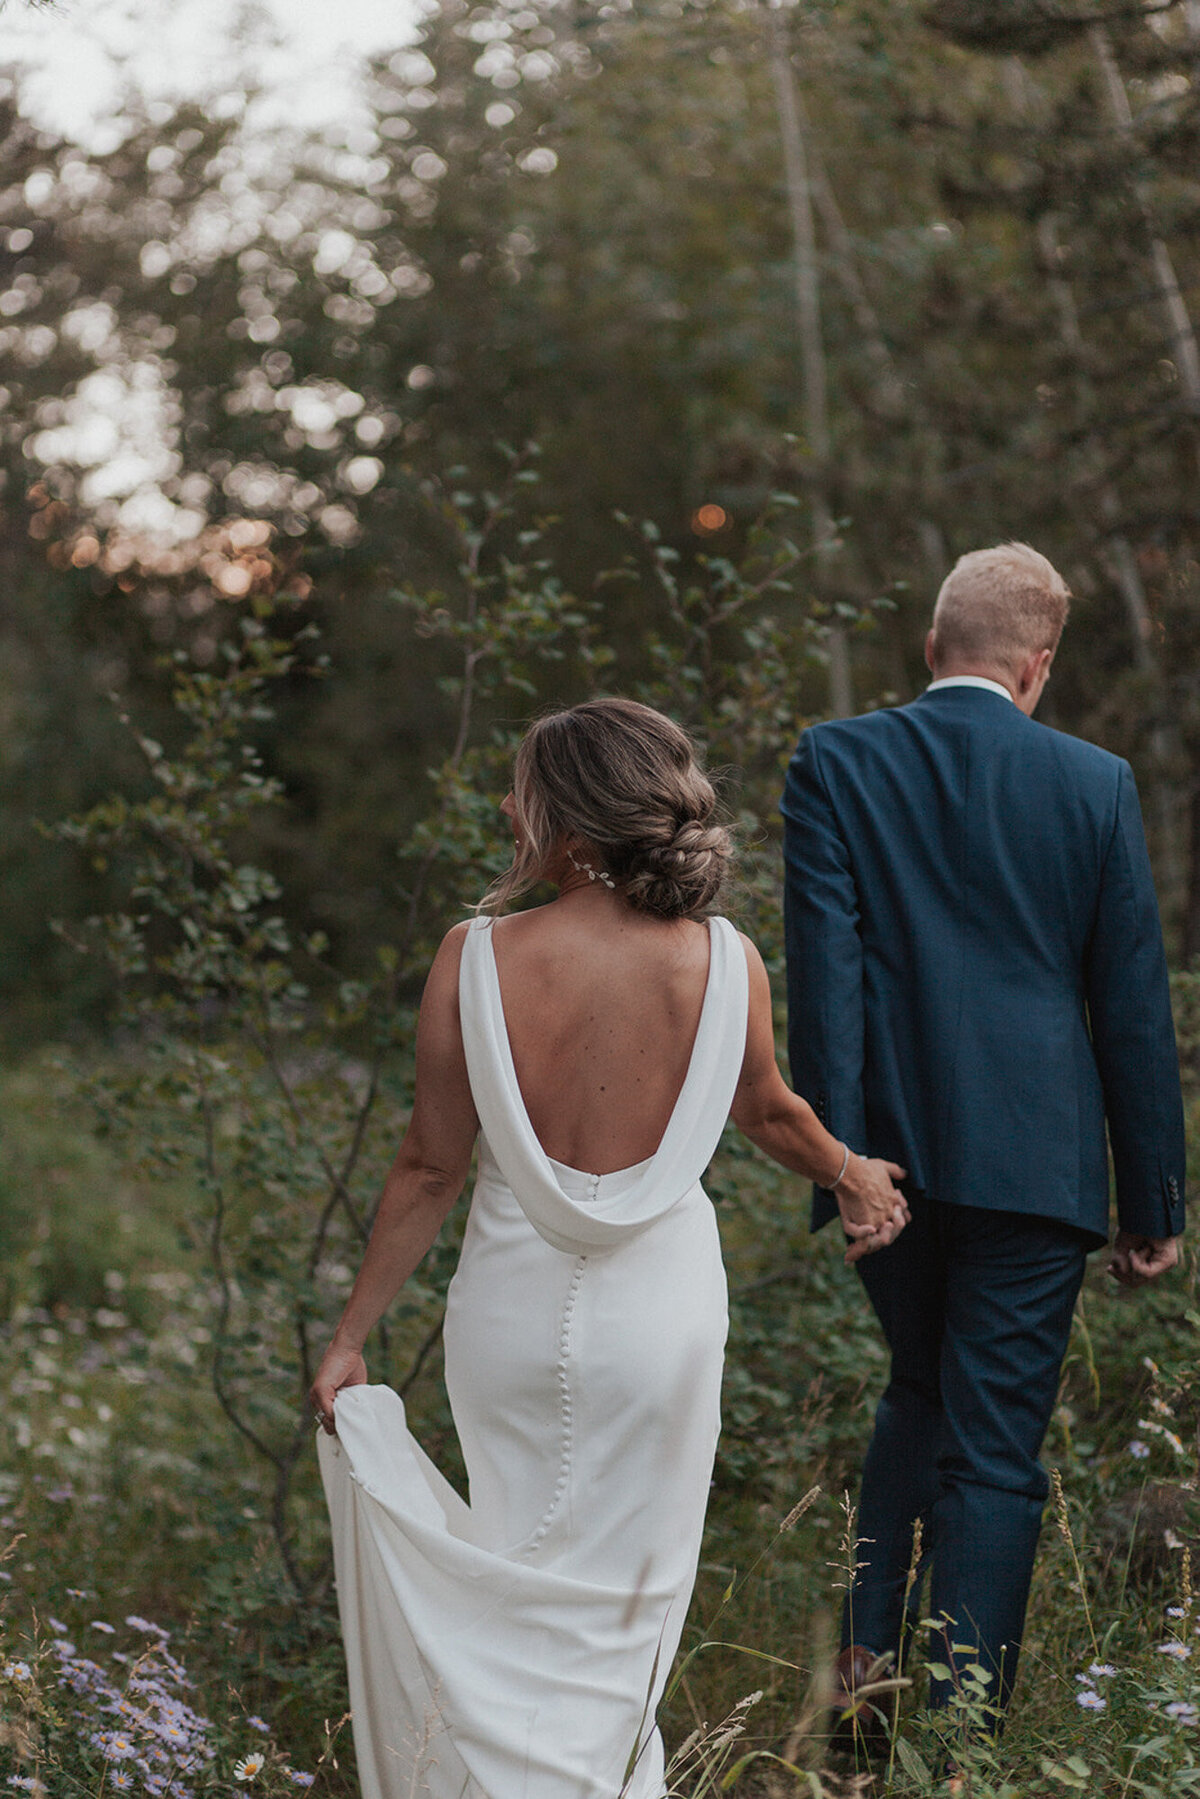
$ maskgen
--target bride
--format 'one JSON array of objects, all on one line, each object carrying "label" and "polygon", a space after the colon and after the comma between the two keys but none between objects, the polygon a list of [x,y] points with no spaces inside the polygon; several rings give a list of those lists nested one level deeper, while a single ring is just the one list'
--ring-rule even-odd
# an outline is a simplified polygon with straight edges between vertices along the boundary
[{"label": "bride", "polygon": [[[659,1799],[665,1790],[656,1711],[682,1631],[695,1574],[718,1429],[727,1299],[714,1212],[699,1183],[728,1116],[770,1157],[836,1191],[852,1260],[893,1240],[908,1218],[893,1165],[853,1155],[785,1085],[776,1067],[768,980],[757,950],[723,918],[710,915],[731,849],[688,737],[665,716],[630,701],[607,698],[542,717],[522,741],[504,811],[512,823],[515,859],[474,920],[449,932],[431,968],[419,1018],[415,1104],[354,1289],[311,1390],[329,1511],[363,1799]],[[368,1382],[361,1350],[372,1327],[428,1249],[464,1184],[477,1142],[479,1167],[460,1261],[447,1297],[445,1377],[469,1478],[469,1505],[449,1486],[409,1434],[400,1397]],[[558,887],[550,904],[500,917],[504,905],[540,880]]]}]

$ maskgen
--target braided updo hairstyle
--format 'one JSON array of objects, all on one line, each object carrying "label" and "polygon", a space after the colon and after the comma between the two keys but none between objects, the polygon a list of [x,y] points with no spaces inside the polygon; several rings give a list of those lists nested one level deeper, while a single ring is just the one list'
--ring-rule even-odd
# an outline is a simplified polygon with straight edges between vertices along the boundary
[{"label": "braided updo hairstyle", "polygon": [[482,908],[494,913],[540,879],[556,842],[575,840],[579,857],[610,876],[635,911],[666,919],[696,918],[716,901],[733,851],[729,833],[716,819],[716,793],[699,765],[696,750],[687,734],[667,716],[634,701],[607,697],[545,715],[531,726],[517,751],[514,773],[514,793],[520,840],[512,867],[488,890]]}]

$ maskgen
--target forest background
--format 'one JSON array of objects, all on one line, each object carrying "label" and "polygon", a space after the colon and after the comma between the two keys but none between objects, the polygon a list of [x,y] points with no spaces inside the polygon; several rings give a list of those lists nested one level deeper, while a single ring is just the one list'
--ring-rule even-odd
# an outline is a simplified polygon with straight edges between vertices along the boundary
[{"label": "forest background", "polygon": [[[246,132],[245,106],[126,97],[120,143],[92,151],[31,121],[14,70],[0,90],[0,1004],[6,1513],[15,1535],[1,1754],[54,1794],[119,1789],[121,1767],[54,1695],[54,1615],[102,1602],[171,1627],[228,1723],[177,1777],[221,1790],[252,1706],[273,1720],[264,1783],[301,1758],[333,1792],[349,1790],[321,1722],[344,1711],[303,1394],[407,1107],[412,1016],[431,947],[500,865],[495,811],[515,735],[537,708],[597,691],[633,691],[681,717],[706,745],[746,846],[733,908],[779,972],[776,798],[786,757],[806,721],[914,696],[932,595],[957,553],[1011,537],[1032,541],[1064,571],[1077,600],[1041,717],[1129,757],[1138,776],[1176,980],[1189,1097],[1198,1038],[1192,961],[1200,951],[1200,344],[1200,2],[859,0],[446,4],[362,72],[368,113],[345,130]],[[810,1687],[827,1644],[841,1491],[852,1478],[882,1362],[852,1281],[804,1234],[802,1196],[731,1143],[713,1170],[735,1295],[725,1434],[690,1662],[671,1697],[673,1742],[765,1687],[743,1716],[741,1792],[823,1761]],[[998,1763],[975,1751],[973,1791],[1184,1791],[1200,1771],[1187,1669],[1190,1593],[1196,1271],[1131,1311],[1091,1279],[1048,1452],[1069,1482],[1035,1602],[1031,1663],[1045,1674]],[[439,1454],[455,1453],[437,1382],[438,1310],[452,1239],[406,1298],[379,1351]],[[899,1792],[946,1784],[918,1724],[878,1779]],[[677,1790],[698,1793],[739,1765],[710,1731],[677,1767]],[[1129,1683],[1120,1703],[1076,1671],[1116,1633]],[[735,1650],[697,1652],[704,1616],[772,1660],[747,1673]],[[774,1527],[814,1484],[804,1539]],[[749,1589],[731,1577],[775,1541]]]}]

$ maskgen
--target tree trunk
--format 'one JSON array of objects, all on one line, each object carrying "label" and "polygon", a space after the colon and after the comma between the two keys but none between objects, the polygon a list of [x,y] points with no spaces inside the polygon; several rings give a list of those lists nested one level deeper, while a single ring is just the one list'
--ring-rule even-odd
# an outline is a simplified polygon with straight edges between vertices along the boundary
[{"label": "tree trunk", "polygon": [[[1134,188],[1151,240],[1152,265],[1166,320],[1169,348],[1188,412],[1200,421],[1200,348],[1168,247],[1156,230],[1144,184],[1135,178]],[[1090,28],[1090,38],[1101,69],[1110,117],[1118,133],[1131,140],[1135,135],[1135,124],[1127,93],[1107,32],[1099,24]],[[1196,445],[1198,466],[1200,466],[1200,440]]]},{"label": "tree trunk", "polygon": [[[766,11],[772,80],[775,88],[792,237],[794,287],[803,389],[805,436],[814,467],[810,488],[813,535],[820,588],[829,587],[824,575],[834,547],[834,528],[829,496],[830,439],[825,355],[821,329],[819,276],[813,200],[802,113],[783,22],[776,6],[768,4]],[[834,716],[848,716],[854,709],[849,643],[844,628],[834,622],[828,633],[830,706]]]}]

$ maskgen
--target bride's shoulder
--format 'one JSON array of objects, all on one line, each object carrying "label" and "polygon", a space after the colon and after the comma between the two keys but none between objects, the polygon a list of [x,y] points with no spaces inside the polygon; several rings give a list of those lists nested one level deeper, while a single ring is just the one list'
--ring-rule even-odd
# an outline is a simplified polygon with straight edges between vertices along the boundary
[{"label": "bride's shoulder", "polygon": [[745,956],[753,991],[755,987],[767,986],[769,991],[769,979],[762,955],[755,943],[745,932],[732,927],[735,931],[738,941]]},{"label": "bride's shoulder", "polygon": [[445,934],[432,961],[427,979],[427,993],[430,987],[436,988],[444,982],[457,980],[458,971],[468,934],[478,925],[493,922],[489,919],[477,917],[456,923]]}]

